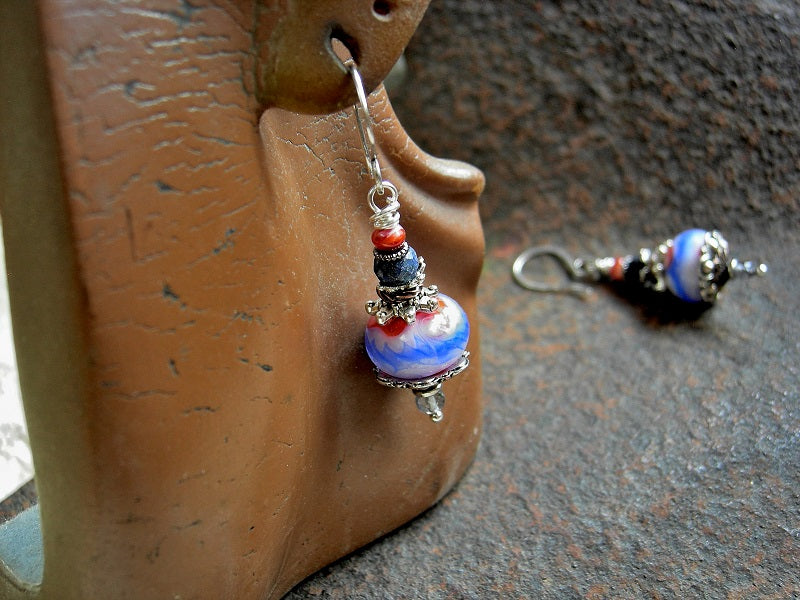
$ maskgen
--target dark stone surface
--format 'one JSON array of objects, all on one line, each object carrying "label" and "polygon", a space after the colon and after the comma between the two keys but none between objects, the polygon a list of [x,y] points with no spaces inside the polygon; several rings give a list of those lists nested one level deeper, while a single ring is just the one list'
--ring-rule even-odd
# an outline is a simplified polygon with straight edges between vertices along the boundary
[{"label": "dark stone surface", "polygon": [[[800,269],[800,7],[789,0],[730,1],[548,2],[442,0],[434,3],[407,53],[411,78],[395,99],[396,109],[412,135],[431,153],[472,161],[485,170],[488,182],[483,204],[488,250],[482,286],[482,344],[486,405],[484,437],[474,465],[453,493],[415,522],[310,578],[287,596],[293,598],[800,598],[800,285],[797,274]],[[730,281],[716,307],[703,313],[674,312],[674,304],[645,295],[632,302],[616,289],[600,288],[586,301],[571,296],[533,295],[514,286],[508,273],[514,256],[529,245],[555,243],[584,256],[628,253],[695,226],[721,229],[736,256],[769,262],[768,278]]]}]

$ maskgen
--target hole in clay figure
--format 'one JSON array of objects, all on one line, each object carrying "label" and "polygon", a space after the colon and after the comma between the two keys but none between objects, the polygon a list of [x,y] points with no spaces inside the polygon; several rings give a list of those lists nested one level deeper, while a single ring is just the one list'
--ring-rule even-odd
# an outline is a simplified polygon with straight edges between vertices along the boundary
[{"label": "hole in clay figure", "polygon": [[373,7],[373,11],[376,17],[380,18],[383,20],[388,20],[393,8],[391,3],[387,0],[375,0]]},{"label": "hole in clay figure", "polygon": [[332,31],[330,37],[330,47],[334,55],[343,65],[346,61],[351,59],[358,60],[357,54],[357,44],[353,38],[345,33],[340,27],[335,27]]}]

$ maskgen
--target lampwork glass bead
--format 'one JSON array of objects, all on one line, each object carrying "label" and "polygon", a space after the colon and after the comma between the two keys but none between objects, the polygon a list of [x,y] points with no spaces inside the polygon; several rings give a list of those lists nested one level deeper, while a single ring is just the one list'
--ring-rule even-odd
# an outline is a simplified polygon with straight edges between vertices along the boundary
[{"label": "lampwork glass bead", "polygon": [[673,245],[665,261],[665,268],[666,284],[669,290],[676,296],[687,302],[702,302],[700,282],[701,278],[701,263],[700,259],[703,247],[706,243],[705,237],[707,232],[702,229],[692,229],[681,232],[673,240]]},{"label": "lampwork glass bead", "polygon": [[410,324],[397,316],[380,326],[375,317],[370,317],[365,332],[365,344],[368,355],[377,368],[387,374],[400,379],[423,379],[446,371],[458,362],[467,346],[469,335],[469,324],[465,312],[455,300],[441,293],[438,296],[439,308],[433,312],[417,311],[415,322]]}]

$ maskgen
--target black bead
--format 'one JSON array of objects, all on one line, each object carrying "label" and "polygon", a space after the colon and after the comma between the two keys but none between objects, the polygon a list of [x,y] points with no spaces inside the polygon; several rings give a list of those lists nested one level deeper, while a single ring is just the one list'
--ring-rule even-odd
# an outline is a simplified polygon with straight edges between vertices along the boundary
[{"label": "black bead", "polygon": [[717,273],[715,277],[715,283],[720,291],[724,285],[729,281],[731,275],[729,270],[726,266]]},{"label": "black bead", "polygon": [[634,258],[623,265],[624,280],[627,285],[640,286],[644,283],[642,279],[642,271],[646,266],[644,262],[637,258]]}]

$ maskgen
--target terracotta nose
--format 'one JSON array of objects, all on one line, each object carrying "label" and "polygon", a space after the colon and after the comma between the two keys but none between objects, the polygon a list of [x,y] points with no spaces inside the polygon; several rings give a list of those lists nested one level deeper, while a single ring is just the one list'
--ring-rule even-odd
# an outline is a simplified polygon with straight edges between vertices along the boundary
[{"label": "terracotta nose", "polygon": [[350,78],[331,46],[331,39],[338,39],[347,46],[357,63],[368,91],[377,87],[400,56],[426,10],[429,0],[295,0],[289,2],[288,13],[268,31],[257,31],[259,58],[257,73],[260,100],[264,106],[276,106],[290,110],[313,114],[334,112],[354,103],[356,98]]}]

